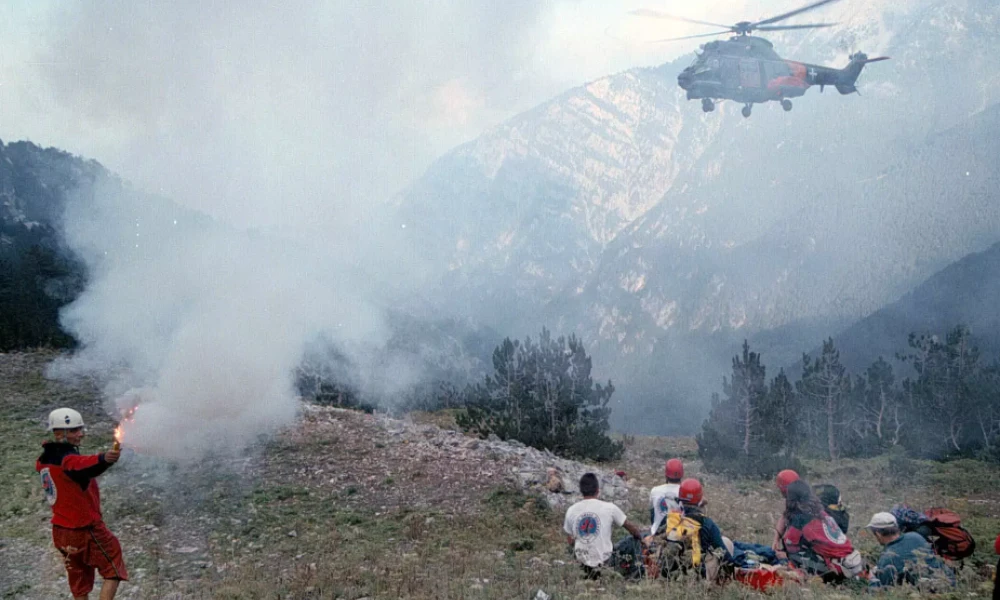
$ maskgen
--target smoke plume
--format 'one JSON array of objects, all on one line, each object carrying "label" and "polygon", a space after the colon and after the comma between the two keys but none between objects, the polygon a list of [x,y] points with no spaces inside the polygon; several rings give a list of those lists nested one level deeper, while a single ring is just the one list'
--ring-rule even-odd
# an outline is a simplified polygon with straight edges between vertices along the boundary
[{"label": "smoke plume", "polygon": [[[106,396],[114,411],[141,405],[125,434],[125,444],[147,453],[177,458],[198,456],[208,450],[237,449],[293,420],[298,406],[293,374],[309,344],[321,336],[338,346],[361,370],[379,370],[370,350],[384,343],[388,335],[379,309],[367,298],[362,274],[342,267],[330,256],[306,245],[230,228],[165,202],[131,193],[108,181],[69,202],[64,221],[65,243],[87,264],[89,283],[82,295],[62,312],[62,323],[81,343],[81,348],[72,358],[55,365],[54,375],[95,374],[104,382]],[[374,373],[368,378],[397,377],[395,373]]]}]

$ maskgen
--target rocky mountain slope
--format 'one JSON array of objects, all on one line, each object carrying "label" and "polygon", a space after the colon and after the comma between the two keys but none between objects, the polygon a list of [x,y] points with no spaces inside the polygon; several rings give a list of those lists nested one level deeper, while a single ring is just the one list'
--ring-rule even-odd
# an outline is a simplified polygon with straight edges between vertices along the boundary
[{"label": "rocky mountain slope", "polygon": [[[791,33],[772,37],[782,55],[818,63],[843,64],[852,50],[891,55],[894,60],[870,66],[861,77],[862,97],[812,91],[788,114],[773,106],[760,107],[745,121],[728,105],[706,116],[675,87],[676,74],[688,60],[613,75],[575,89],[447,154],[398,200],[399,217],[412,241],[437,265],[449,307],[503,330],[531,330],[543,323],[583,333],[605,363],[625,355],[649,356],[666,337],[686,332],[751,334],[803,322],[854,320],[870,313],[952,260],[994,242],[997,215],[987,199],[1000,194],[986,164],[995,152],[996,103],[1000,98],[1000,7],[987,0],[872,2],[858,0],[832,5],[830,17],[843,25],[809,34]],[[947,227],[933,225],[946,214]]]},{"label": "rocky mountain slope", "polygon": [[865,368],[880,356],[890,359],[897,353],[906,353],[908,333],[943,335],[960,323],[969,326],[983,354],[984,361],[989,362],[1000,356],[1000,315],[996,312],[1000,302],[1000,244],[995,244],[983,252],[971,254],[943,269],[891,304],[884,307],[835,336],[835,341],[846,364],[856,370]]}]

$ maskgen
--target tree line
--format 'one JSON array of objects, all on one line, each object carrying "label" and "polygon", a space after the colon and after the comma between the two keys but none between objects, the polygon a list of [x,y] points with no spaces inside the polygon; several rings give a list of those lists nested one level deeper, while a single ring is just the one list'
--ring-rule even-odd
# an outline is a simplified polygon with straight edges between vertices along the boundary
[{"label": "tree line", "polygon": [[787,467],[795,467],[799,456],[838,458],[873,456],[897,447],[916,457],[938,459],[961,456],[975,456],[1000,461],[1000,361],[985,362],[966,327],[960,324],[943,336],[910,334],[907,349],[896,354],[896,359],[910,368],[900,381],[891,363],[881,356],[859,375],[848,372],[832,339],[825,340],[818,355],[803,354],[800,377],[793,383],[782,370],[768,382],[760,353],[753,352],[745,341],[741,353],[733,358],[731,375],[723,378],[722,393],[712,396],[712,409],[696,439],[707,468],[744,475],[767,475]]},{"label": "tree line", "polygon": [[60,326],[58,318],[60,308],[77,297],[83,288],[84,272],[82,265],[67,258],[55,248],[40,234],[13,232],[0,225],[0,351],[4,352],[19,349],[41,347],[68,348],[76,343]]}]

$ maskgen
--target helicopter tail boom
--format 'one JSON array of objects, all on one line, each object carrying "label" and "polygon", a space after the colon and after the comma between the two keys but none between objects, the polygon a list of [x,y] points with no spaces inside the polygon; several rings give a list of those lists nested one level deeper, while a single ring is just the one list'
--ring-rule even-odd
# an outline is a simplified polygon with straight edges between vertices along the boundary
[{"label": "helicopter tail boom", "polygon": [[858,92],[855,84],[863,69],[867,64],[886,60],[890,57],[882,57],[870,58],[861,51],[850,56],[850,62],[846,68],[840,70],[841,80],[835,84],[836,89],[842,94],[848,94]]},{"label": "helicopter tail boom", "polygon": [[870,63],[885,60],[889,57],[882,57],[870,58],[863,53],[858,52],[850,56],[850,62],[846,67],[839,69],[809,65],[809,72],[811,76],[807,83],[811,85],[819,85],[821,92],[825,86],[833,86],[842,94],[849,94],[858,92],[856,82],[865,66]]}]

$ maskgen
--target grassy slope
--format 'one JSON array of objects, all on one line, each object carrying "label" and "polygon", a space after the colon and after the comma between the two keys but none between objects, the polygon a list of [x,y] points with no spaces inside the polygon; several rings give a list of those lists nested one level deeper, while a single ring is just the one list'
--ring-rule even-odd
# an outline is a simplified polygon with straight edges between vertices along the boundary
[{"label": "grassy slope", "polygon": [[[106,520],[122,539],[133,578],[120,597],[251,598],[531,598],[539,587],[558,597],[663,598],[663,581],[584,583],[569,558],[560,532],[562,515],[548,510],[534,499],[498,485],[458,506],[442,504],[412,509],[392,505],[385,511],[370,494],[399,485],[404,473],[397,470],[366,488],[346,480],[317,486],[303,469],[283,471],[282,465],[313,465],[344,473],[356,457],[337,454],[348,442],[312,435],[283,435],[256,454],[253,470],[239,474],[216,465],[172,466],[137,462],[104,482]],[[110,424],[98,412],[92,391],[66,388],[44,380],[40,372],[49,355],[0,355],[0,473],[5,491],[0,497],[0,556],[0,598],[49,598],[64,593],[54,550],[48,546],[45,523],[47,511],[32,468],[43,433],[38,423],[50,408],[60,404],[82,406],[92,425],[86,451],[107,443]],[[991,541],[1000,529],[1000,469],[969,461],[937,464],[885,458],[811,464],[813,480],[838,483],[852,512],[852,540],[870,558],[877,550],[871,537],[856,531],[870,514],[901,500],[920,506],[943,504],[960,512],[982,547],[966,569],[954,597],[985,596],[982,568],[994,560]],[[624,467],[634,484],[632,518],[645,523],[645,489],[660,482],[662,460],[671,454],[685,457],[689,473],[705,482],[709,514],[735,539],[766,542],[781,505],[773,485],[756,482],[733,482],[699,472],[691,439],[631,438]],[[738,585],[708,591],[698,582],[677,582],[670,584],[670,597],[746,597],[757,595]],[[819,587],[782,589],[776,596],[845,598],[852,590]],[[427,486],[450,485],[432,475],[450,468],[443,462],[427,466]],[[371,455],[386,453],[388,440],[370,439]]]}]

